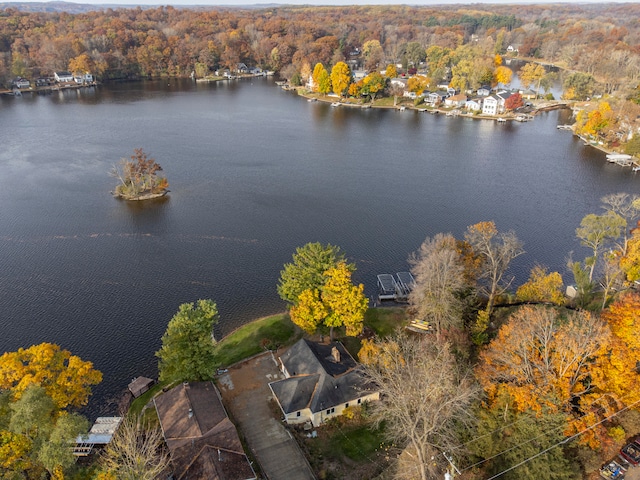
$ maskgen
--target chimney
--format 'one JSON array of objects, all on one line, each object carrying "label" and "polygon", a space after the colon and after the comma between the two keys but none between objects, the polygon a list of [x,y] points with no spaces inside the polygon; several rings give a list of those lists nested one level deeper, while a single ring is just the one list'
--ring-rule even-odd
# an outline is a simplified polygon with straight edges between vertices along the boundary
[{"label": "chimney", "polygon": [[334,346],[331,351],[331,355],[333,359],[336,363],[340,363],[340,353],[338,349]]},{"label": "chimney", "polygon": [[193,412],[192,408],[189,408],[188,413],[188,417],[189,419],[193,417]]}]

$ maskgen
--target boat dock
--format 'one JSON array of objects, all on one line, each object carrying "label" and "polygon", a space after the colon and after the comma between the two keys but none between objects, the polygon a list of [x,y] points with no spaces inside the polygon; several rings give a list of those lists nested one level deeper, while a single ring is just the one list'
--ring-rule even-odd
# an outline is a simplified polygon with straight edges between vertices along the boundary
[{"label": "boat dock", "polygon": [[625,154],[606,154],[606,158],[608,162],[617,164],[621,166],[633,166],[634,162],[633,156]]},{"label": "boat dock", "polygon": [[415,281],[410,272],[399,272],[394,275],[390,274],[381,274],[377,275],[378,293],[378,301],[392,300],[398,302],[407,302],[409,294],[415,286]]}]

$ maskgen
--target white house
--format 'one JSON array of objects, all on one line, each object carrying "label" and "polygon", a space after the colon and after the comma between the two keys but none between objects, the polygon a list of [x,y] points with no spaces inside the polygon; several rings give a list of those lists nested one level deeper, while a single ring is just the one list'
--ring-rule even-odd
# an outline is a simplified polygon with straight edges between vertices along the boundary
[{"label": "white house", "polygon": [[466,104],[467,98],[468,97],[464,94],[458,94],[446,98],[444,102],[446,106],[455,107],[462,107]]},{"label": "white house", "polygon": [[478,97],[479,98],[473,98],[466,101],[465,104],[464,108],[467,110],[472,111],[481,111],[482,109],[483,103],[482,98]]},{"label": "white house", "polygon": [[312,342],[302,338],[280,357],[280,368],[286,378],[268,384],[280,407],[287,423],[293,424],[310,422],[317,427],[328,419],[341,415],[346,408],[359,406],[365,402],[379,399],[379,392],[367,379],[357,363],[340,342],[325,344]]},{"label": "white house", "polygon": [[489,86],[481,86],[477,91],[477,95],[480,96],[489,96],[491,93],[491,87]]},{"label": "white house", "polygon": [[30,86],[30,81],[24,78],[19,77],[14,80],[13,79],[12,85],[17,88],[29,88]]},{"label": "white house", "polygon": [[74,76],[69,72],[64,71],[62,72],[56,72],[54,73],[54,77],[55,81],[60,83],[69,82],[74,82]]},{"label": "white house", "polygon": [[482,113],[486,115],[494,115],[498,114],[499,101],[497,95],[490,95],[485,98],[483,102]]}]

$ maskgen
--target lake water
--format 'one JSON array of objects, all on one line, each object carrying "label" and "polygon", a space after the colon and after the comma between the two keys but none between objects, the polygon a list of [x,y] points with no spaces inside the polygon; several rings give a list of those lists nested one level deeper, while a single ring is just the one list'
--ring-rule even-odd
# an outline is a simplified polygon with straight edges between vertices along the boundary
[{"label": "lake water", "polygon": [[[411,111],[363,110],[310,103],[262,78],[230,83],[202,84],[177,80],[115,85],[0,100],[0,351],[9,351],[46,341],[53,342],[94,363],[104,374],[104,382],[93,390],[90,413],[114,413],[112,401],[136,375],[157,375],[156,352],[166,325],[181,303],[209,297],[217,302],[221,318],[218,337],[256,317],[285,310],[275,290],[280,270],[298,246],[314,241],[339,245],[358,268],[354,279],[365,284],[366,295],[375,296],[375,274],[407,270],[407,257],[428,236],[449,231],[460,238],[468,225],[493,219],[500,230],[515,230],[527,253],[513,265],[516,283],[524,283],[533,264],[543,264],[566,275],[565,260],[572,249],[580,259],[585,255],[575,238],[575,230],[584,214],[599,211],[600,197],[617,192],[639,193],[640,177],[604,161],[604,154],[587,146],[555,125],[568,122],[568,111],[545,113],[529,123],[506,123],[439,116]],[[109,194],[116,182],[108,174],[111,166],[141,147],[161,165],[170,183],[170,196],[144,204],[119,201]]]}]

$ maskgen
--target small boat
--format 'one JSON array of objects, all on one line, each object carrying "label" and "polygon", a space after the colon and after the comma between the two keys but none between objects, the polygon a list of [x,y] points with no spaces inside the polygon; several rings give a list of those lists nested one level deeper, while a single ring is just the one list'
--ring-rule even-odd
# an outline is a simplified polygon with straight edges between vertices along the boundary
[{"label": "small boat", "polygon": [[331,107],[339,107],[341,104],[339,102],[335,102],[331,104]]},{"label": "small boat", "polygon": [[315,102],[318,100],[315,98],[310,98],[309,97],[308,102]]},{"label": "small boat", "polygon": [[397,110],[401,111],[405,111],[405,107],[403,106],[401,106],[397,108],[399,109]]},{"label": "small boat", "polygon": [[637,172],[640,171],[640,166],[634,166],[632,169],[633,172]]},{"label": "small boat", "polygon": [[506,119],[502,117],[498,117],[500,118],[497,118],[497,122],[501,123],[505,123],[506,121]]}]

